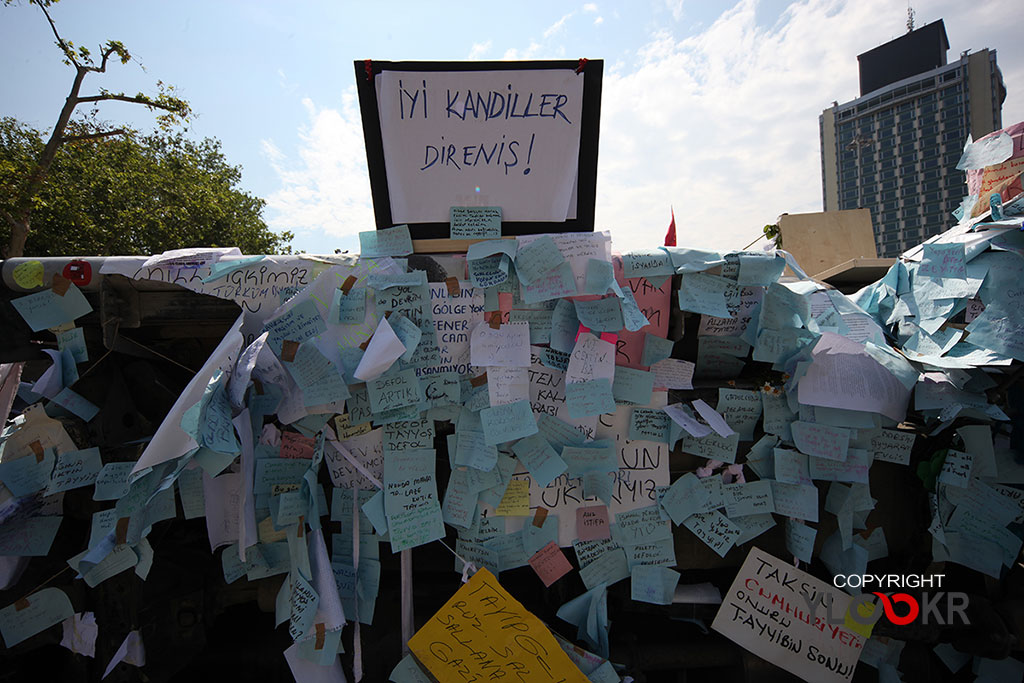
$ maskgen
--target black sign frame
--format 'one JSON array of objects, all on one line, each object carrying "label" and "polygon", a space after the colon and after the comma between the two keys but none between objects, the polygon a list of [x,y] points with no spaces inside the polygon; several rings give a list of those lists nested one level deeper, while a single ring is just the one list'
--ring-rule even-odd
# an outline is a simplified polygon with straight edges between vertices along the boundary
[{"label": "black sign frame", "polygon": [[[384,70],[426,72],[536,70],[564,69],[579,70],[579,75],[584,81],[577,180],[576,218],[561,222],[527,221],[502,221],[502,236],[594,231],[601,95],[603,75],[603,60],[590,60],[488,61],[397,61],[355,60],[354,65],[367,158],[376,226],[378,230],[393,226],[379,113],[374,78]],[[448,239],[450,226],[448,222],[409,223],[412,239]]]}]

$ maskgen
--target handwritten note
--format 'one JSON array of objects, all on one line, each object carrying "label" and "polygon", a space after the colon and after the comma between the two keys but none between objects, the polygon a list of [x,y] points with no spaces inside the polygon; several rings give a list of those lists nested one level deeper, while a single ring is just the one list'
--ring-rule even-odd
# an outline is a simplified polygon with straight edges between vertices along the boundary
[{"label": "handwritten note", "polygon": [[410,232],[407,225],[401,225],[390,228],[359,233],[360,251],[361,256],[368,258],[391,256],[405,256],[413,252]]},{"label": "handwritten note", "polygon": [[791,425],[794,442],[800,451],[809,455],[840,461],[846,459],[850,438],[850,430],[840,427],[797,421]]},{"label": "handwritten note", "polygon": [[532,284],[566,261],[552,237],[547,234],[519,247],[515,259],[516,269],[521,281],[527,285]]},{"label": "handwritten note", "polygon": [[502,207],[452,206],[450,210],[450,239],[469,239],[496,238],[501,236]]},{"label": "handwritten note", "polygon": [[66,452],[59,455],[48,485],[44,495],[51,495],[55,493],[94,484],[103,465],[98,447],[88,449]]},{"label": "handwritten note", "polygon": [[525,323],[513,323],[500,325],[499,329],[493,329],[489,324],[481,323],[472,329],[470,341],[470,361],[472,365],[483,367],[491,366],[510,367],[528,367],[530,363],[530,348],[529,325]]},{"label": "handwritten note", "polygon": [[589,506],[577,508],[576,513],[576,522],[577,536],[580,541],[589,541],[606,539],[611,537],[608,512],[607,506],[602,505],[597,506]]},{"label": "handwritten note", "polygon": [[[467,680],[482,680],[494,674],[511,677],[518,675],[525,680],[544,680],[586,683],[587,679],[571,662],[544,625],[501,587],[495,577],[485,569],[480,569],[408,642],[409,648],[421,663],[442,683],[462,683]],[[455,667],[450,664],[457,657],[463,662]],[[477,651],[484,656],[474,656]]]},{"label": "handwritten note", "polygon": [[480,417],[485,436],[485,442],[489,445],[496,445],[538,433],[538,428],[529,401],[519,401],[509,404],[482,409]]},{"label": "handwritten note", "polygon": [[57,624],[74,615],[74,610],[67,595],[58,588],[46,587],[0,610],[0,630],[7,648],[11,648],[41,631]]},{"label": "handwritten note", "polygon": [[528,562],[546,587],[550,587],[557,580],[572,570],[572,566],[561,549],[556,542],[551,541],[529,558]]},{"label": "handwritten note", "polygon": [[[712,624],[712,628],[749,651],[810,682],[843,683],[851,679],[866,639],[843,624],[850,601],[849,595],[756,548],[752,548],[728,591]],[[835,624],[821,630],[818,623],[827,621]],[[809,614],[807,619],[791,617],[798,612]]]},{"label": "handwritten note", "polygon": [[923,252],[922,259],[916,273],[920,276],[935,278],[949,278],[966,279],[967,273],[965,259],[965,246],[961,243],[938,244],[934,243],[930,244],[926,243],[922,246]]}]

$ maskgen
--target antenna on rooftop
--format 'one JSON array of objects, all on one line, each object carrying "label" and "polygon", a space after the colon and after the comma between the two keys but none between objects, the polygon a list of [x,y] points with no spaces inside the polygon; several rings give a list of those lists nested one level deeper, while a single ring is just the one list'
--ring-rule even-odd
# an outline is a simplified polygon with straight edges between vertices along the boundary
[{"label": "antenna on rooftop", "polygon": [[907,19],[906,24],[908,33],[914,31],[915,10],[911,7],[909,0],[908,0],[907,15]]}]

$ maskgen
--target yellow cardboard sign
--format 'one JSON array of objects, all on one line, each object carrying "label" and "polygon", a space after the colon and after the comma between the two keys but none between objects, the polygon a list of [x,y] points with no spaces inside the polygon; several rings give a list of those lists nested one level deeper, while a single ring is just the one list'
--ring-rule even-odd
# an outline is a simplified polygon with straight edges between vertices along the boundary
[{"label": "yellow cardboard sign", "polygon": [[587,683],[587,679],[571,661],[542,622],[502,588],[495,577],[485,569],[480,569],[408,642],[411,651],[440,683],[462,683],[500,679],[545,682]]}]

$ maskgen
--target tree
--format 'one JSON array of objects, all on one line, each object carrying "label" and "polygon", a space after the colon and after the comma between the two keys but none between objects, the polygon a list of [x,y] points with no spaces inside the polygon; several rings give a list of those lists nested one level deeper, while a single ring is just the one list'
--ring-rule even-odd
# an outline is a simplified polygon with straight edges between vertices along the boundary
[{"label": "tree", "polygon": [[[14,185],[13,202],[4,202],[1,216],[9,231],[5,257],[22,256],[31,227],[31,217],[59,149],[68,143],[95,141],[126,136],[130,132],[124,128],[92,126],[83,121],[69,131],[76,109],[83,104],[97,105],[107,101],[121,101],[145,106],[152,111],[159,111],[158,121],[164,128],[188,119],[191,113],[188,102],[173,96],[173,88],[157,81],[158,95],[114,93],[101,88],[96,94],[82,95],[81,90],[86,76],[95,73],[105,73],[109,61],[112,57],[126,65],[133,57],[120,41],[107,41],[100,49],[100,60],[98,65],[87,47],[75,45],[61,37],[47,8],[57,0],[28,0],[42,11],[67,64],[75,69],[75,73],[69,93],[49,136],[20,181]],[[12,4],[13,0],[2,0],[5,6]]]},{"label": "tree", "polygon": [[[65,136],[73,139],[60,146],[51,162],[47,180],[33,201],[32,228],[25,244],[26,256],[150,254],[185,246],[238,246],[243,252],[256,254],[288,251],[292,233],[276,234],[269,230],[261,216],[265,201],[237,188],[242,172],[225,161],[218,140],[189,141],[182,133],[156,133],[146,136],[119,136],[75,141],[80,126],[72,121]],[[40,133],[7,117],[0,119],[0,211],[9,212],[17,198],[17,186],[46,146]]]}]

